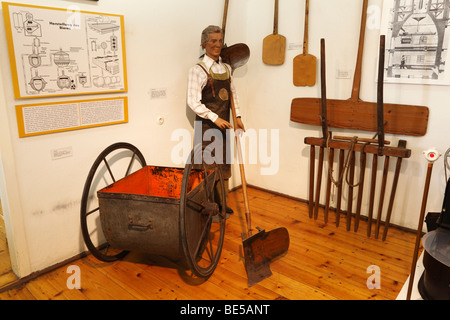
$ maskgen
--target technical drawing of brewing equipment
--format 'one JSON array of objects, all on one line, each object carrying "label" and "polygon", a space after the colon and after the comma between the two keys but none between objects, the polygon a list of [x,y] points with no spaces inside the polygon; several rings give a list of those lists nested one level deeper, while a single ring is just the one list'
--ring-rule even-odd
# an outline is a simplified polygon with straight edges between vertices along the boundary
[{"label": "technical drawing of brewing equipment", "polygon": [[99,87],[111,87],[120,86],[120,68],[121,62],[117,54],[118,48],[118,37],[114,34],[120,29],[119,25],[110,19],[103,17],[98,17],[87,21],[87,24],[92,35],[91,45],[92,63],[101,70],[100,74],[95,75],[93,81],[94,86]]},{"label": "technical drawing of brewing equipment", "polygon": [[124,91],[126,87],[126,75],[123,32],[123,16],[89,12],[77,12],[77,19],[73,20],[73,12],[54,8],[17,4],[8,4],[5,10],[9,16],[6,27],[9,54],[16,62],[12,74],[14,89],[14,93],[17,98],[38,97]]},{"label": "technical drawing of brewing equipment", "polygon": [[26,19],[24,23],[23,24],[24,32],[25,36],[29,36],[36,37],[34,36],[40,37],[42,36],[41,25],[33,19],[33,15],[30,12],[26,13]]}]

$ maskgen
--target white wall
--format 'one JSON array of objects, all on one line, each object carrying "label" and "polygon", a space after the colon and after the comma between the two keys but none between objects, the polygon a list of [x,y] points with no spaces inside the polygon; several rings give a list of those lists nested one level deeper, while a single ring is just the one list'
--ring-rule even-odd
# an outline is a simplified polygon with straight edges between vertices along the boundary
[{"label": "white wall", "polygon": [[[270,66],[263,64],[261,56],[263,38],[272,32],[273,10],[272,1],[249,0],[248,5],[247,29],[247,42],[253,55],[248,65],[247,84],[245,106],[251,114],[247,121],[248,127],[265,128],[278,128],[280,132],[280,170],[276,176],[260,176],[258,166],[248,166],[249,183],[304,199],[308,199],[309,161],[309,146],[304,144],[304,137],[318,137],[322,136],[320,127],[299,124],[290,121],[290,105],[293,98],[304,97],[320,97],[320,38],[326,39],[327,91],[327,99],[350,99],[353,79],[336,79],[336,69],[349,70],[353,76],[359,39],[362,1],[349,0],[331,1],[310,1],[309,16],[309,53],[317,56],[317,84],[313,87],[295,87],[292,83],[292,61],[295,56],[302,53],[302,49],[287,51],[285,63],[281,66]],[[408,148],[412,150],[412,157],[403,161],[391,221],[392,223],[413,229],[417,228],[424,187],[427,163],[421,152],[433,146],[443,153],[450,147],[448,138],[450,132],[448,103],[449,91],[448,86],[440,86],[397,84],[384,84],[384,102],[389,103],[396,103],[428,106],[430,111],[427,135],[420,137],[387,134],[386,138],[395,146],[400,139],[406,140]],[[374,28],[370,29],[366,28],[360,98],[365,101],[377,102],[377,61],[380,29]],[[287,37],[287,43],[302,43],[304,28],[304,1],[285,0],[280,2],[279,33]],[[429,195],[427,210],[440,212],[445,188],[444,169],[442,157],[434,166]],[[384,208],[383,220],[387,209],[396,160],[391,158]],[[372,137],[374,133],[330,128],[334,135]],[[374,5],[373,12],[382,12],[383,0],[369,0],[369,8]],[[366,178],[364,205],[367,209],[370,178]],[[380,184],[384,159],[379,162],[378,189]],[[372,13],[368,15],[368,21],[374,22],[380,19]],[[325,184],[322,183],[321,202],[324,204]],[[368,167],[372,158],[368,157]],[[355,182],[359,178],[356,171]],[[342,208],[347,209],[345,201]],[[357,192],[353,193],[356,201]]]},{"label": "white wall", "polygon": [[[1,129],[0,146],[5,175],[2,179],[2,203],[9,203],[5,213],[9,213],[8,230],[14,244],[13,255],[18,257],[15,271],[21,276],[47,267],[84,251],[79,220],[79,207],[84,181],[95,158],[106,146],[119,141],[126,141],[135,145],[141,150],[149,164],[172,166],[170,150],[177,143],[170,140],[171,133],[178,128],[193,129],[185,105],[187,72],[198,56],[201,29],[210,24],[222,25],[223,0],[197,0],[193,1],[173,0],[129,0],[87,1],[41,0],[38,5],[63,8],[75,4],[85,11],[124,14],[128,79],[128,92],[124,94],[98,95],[94,97],[129,96],[129,123],[123,124],[19,139],[14,106],[25,102],[13,98],[8,56],[4,49],[0,53],[0,66],[4,96],[0,103],[0,125]],[[280,129],[280,165],[277,175],[260,176],[260,165],[246,165],[248,183],[297,197],[307,199],[309,152],[303,142],[305,136],[320,136],[320,128],[290,122],[290,102],[295,97],[320,97],[320,85],[309,88],[292,86],[292,60],[301,50],[288,50],[285,64],[277,67],[264,65],[261,58],[262,39],[273,31],[273,0],[232,1],[229,6],[226,40],[228,44],[244,42],[250,46],[251,54],[249,63],[235,72],[246,127],[256,129]],[[444,152],[448,147],[445,137],[449,136],[448,122],[449,116],[445,103],[447,87],[402,85],[385,85],[385,102],[426,105],[430,108],[429,130],[425,137],[386,136],[395,145],[399,139],[406,139],[413,156],[404,161],[391,222],[416,229],[426,171],[426,162],[421,154],[424,149],[433,146]],[[354,0],[323,0],[310,3],[310,53],[318,57],[320,37],[327,38],[327,98],[347,99],[350,94],[352,79],[338,80],[333,77],[337,66],[353,70],[358,40],[361,6]],[[279,34],[285,35],[289,43],[301,43],[303,39],[304,1],[284,0],[280,2]],[[367,30],[361,96],[366,101],[376,101],[376,61],[379,30]],[[440,211],[444,187],[442,160],[435,165],[429,200],[429,210]],[[50,150],[69,146],[73,148],[73,156],[55,161],[51,160]],[[149,91],[155,88],[166,88],[168,95],[163,99],[150,99]],[[26,103],[69,100],[73,98],[45,98],[41,99],[28,99]],[[0,45],[6,49],[4,25],[0,23]],[[158,125],[156,120],[160,115],[166,119],[163,126]],[[239,184],[239,176],[235,170],[234,185]],[[380,5],[382,0],[372,0],[369,4]],[[16,0],[17,3],[35,4],[31,1]],[[358,136],[370,136],[370,133],[357,132]],[[395,164],[392,160],[390,176]]]}]

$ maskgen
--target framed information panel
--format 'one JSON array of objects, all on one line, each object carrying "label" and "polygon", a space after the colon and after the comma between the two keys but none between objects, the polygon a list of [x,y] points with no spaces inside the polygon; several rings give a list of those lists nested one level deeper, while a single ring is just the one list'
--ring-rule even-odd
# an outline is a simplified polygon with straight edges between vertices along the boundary
[{"label": "framed information panel", "polygon": [[16,105],[16,112],[19,134],[19,138],[59,132],[96,127],[124,123],[128,123],[128,108],[127,97],[117,97],[119,98],[97,99],[72,101],[21,105]]},{"label": "framed information panel", "polygon": [[108,14],[80,11],[74,6],[64,9],[2,2],[3,11],[14,90],[14,95],[16,99],[103,93],[127,91],[127,80],[124,29],[124,19],[122,15]]}]

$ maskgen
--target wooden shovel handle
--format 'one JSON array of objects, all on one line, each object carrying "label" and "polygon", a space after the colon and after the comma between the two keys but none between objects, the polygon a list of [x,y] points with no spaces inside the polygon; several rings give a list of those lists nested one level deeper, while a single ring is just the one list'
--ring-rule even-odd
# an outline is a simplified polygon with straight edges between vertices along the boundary
[{"label": "wooden shovel handle", "polygon": [[247,186],[243,162],[242,151],[238,132],[236,132],[237,120],[235,109],[234,100],[230,89],[230,99],[232,115],[233,119],[233,123],[235,127],[235,136],[237,148],[239,165],[241,180],[243,192],[246,219],[247,223],[247,237],[250,237],[252,235],[251,224],[251,218],[250,214],[248,197],[247,192]]},{"label": "wooden shovel handle", "polygon": [[225,0],[224,10],[222,24],[222,31],[225,39],[225,33],[227,17],[228,8],[229,0]]},{"label": "wooden shovel handle", "polygon": [[357,101],[359,98],[360,87],[361,77],[362,61],[365,33],[367,14],[368,0],[364,0],[363,4],[361,21],[360,32],[359,44],[358,49],[357,60],[355,69],[353,85],[352,90],[351,100]]},{"label": "wooden shovel handle", "polygon": [[278,34],[278,2],[280,1],[276,0],[275,0],[274,17],[274,22],[273,33],[274,35]]},{"label": "wooden shovel handle", "polygon": [[308,19],[309,13],[309,0],[306,0],[305,9],[305,21],[304,32],[303,49],[303,53],[304,55],[308,54],[308,31],[309,17]]}]

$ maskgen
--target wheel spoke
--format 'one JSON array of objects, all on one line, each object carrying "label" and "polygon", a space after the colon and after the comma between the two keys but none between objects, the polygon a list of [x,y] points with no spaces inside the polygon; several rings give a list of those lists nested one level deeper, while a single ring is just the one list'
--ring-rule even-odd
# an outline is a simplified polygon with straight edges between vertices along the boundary
[{"label": "wheel spoke", "polygon": [[[201,166],[201,172],[198,171],[198,166],[193,164],[192,160],[197,153],[202,151],[199,147],[195,147],[192,151],[190,156],[191,162],[187,162],[185,169],[180,200],[180,233],[182,246],[188,265],[196,276],[207,278],[214,272],[220,257],[222,251],[225,231],[226,220],[222,212],[218,212],[217,207],[216,182],[220,183],[220,193],[222,194],[224,190],[223,177],[219,167],[215,166],[208,170],[205,162]],[[194,189],[190,189],[190,182],[193,178],[197,178],[199,172],[201,181]]]},{"label": "wheel spoke", "polygon": [[99,207],[96,208],[90,211],[85,213],[85,217],[86,217],[95,212],[99,210]]},{"label": "wheel spoke", "polygon": [[105,254],[107,257],[109,249],[110,247],[110,245],[111,244],[107,243],[105,250],[104,256]]},{"label": "wheel spoke", "polygon": [[207,221],[206,222],[201,234],[199,238],[200,239],[194,251],[193,258],[197,257],[201,246],[203,244],[203,240],[206,234],[209,230],[210,224],[211,224],[212,216],[209,216]]},{"label": "wheel spoke", "polygon": [[[142,167],[146,167],[146,162],[141,152],[134,146],[125,142],[118,142],[104,149],[96,159],[89,172],[83,191],[81,203],[81,213],[80,211],[82,233],[85,244],[91,253],[99,260],[111,262],[124,257],[129,251],[114,248],[107,242],[99,246],[95,246],[93,241],[94,237],[99,239],[104,236],[101,225],[89,223],[87,217],[92,214],[101,211],[97,202],[97,207],[87,212],[90,203],[93,208],[97,199],[96,193],[98,185],[97,184],[98,181],[105,181],[107,185],[111,179],[116,183],[116,179],[111,169],[117,167],[113,165],[119,160],[124,159],[124,164],[129,164],[126,173],[126,177],[133,169],[136,160]],[[103,169],[106,166],[108,173]],[[127,153],[122,153],[123,150],[128,151]]]},{"label": "wheel spoke", "polygon": [[196,201],[191,198],[188,198],[186,204],[191,208],[197,211],[201,211],[201,210],[205,209],[205,208],[204,204],[201,203]]},{"label": "wheel spoke", "polygon": [[131,167],[136,155],[136,152],[134,151],[129,164],[125,173],[125,177],[129,175],[129,171],[131,168]]},{"label": "wheel spoke", "polygon": [[208,233],[208,237],[209,241],[208,241],[210,246],[210,250],[207,250],[208,255],[210,259],[211,264],[214,260],[214,250],[212,245],[212,241],[210,233]]},{"label": "wheel spoke", "polygon": [[207,183],[206,184],[205,188],[208,189],[207,198],[208,199],[211,201],[214,201],[215,196],[214,193],[215,184],[217,177],[217,170],[214,170],[213,173],[213,178],[206,177],[211,181],[211,185],[209,189]]},{"label": "wheel spoke", "polygon": [[116,181],[109,165],[107,161],[106,162],[106,158],[103,158],[103,159],[108,170],[114,183],[116,182]]}]

